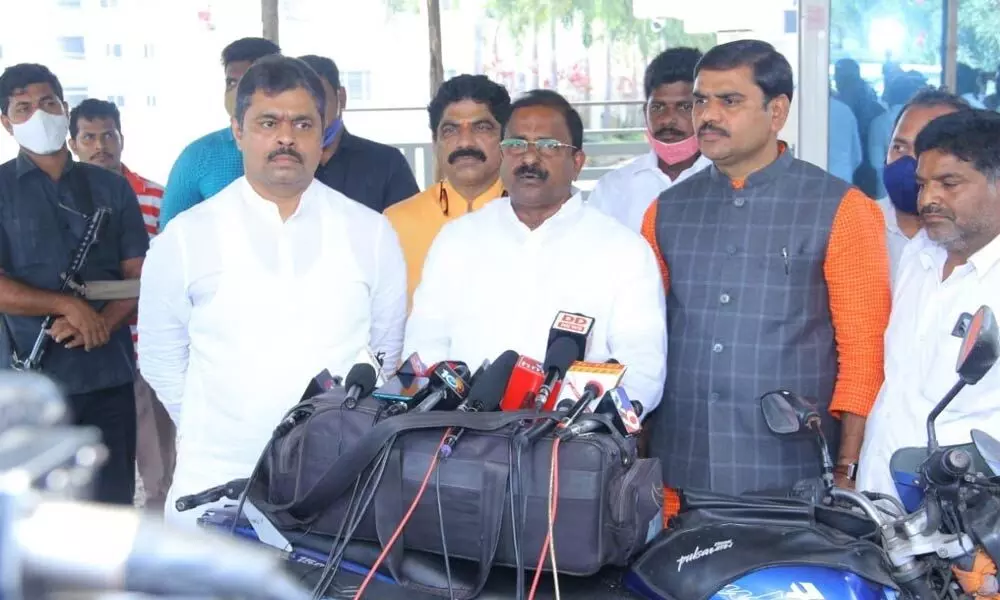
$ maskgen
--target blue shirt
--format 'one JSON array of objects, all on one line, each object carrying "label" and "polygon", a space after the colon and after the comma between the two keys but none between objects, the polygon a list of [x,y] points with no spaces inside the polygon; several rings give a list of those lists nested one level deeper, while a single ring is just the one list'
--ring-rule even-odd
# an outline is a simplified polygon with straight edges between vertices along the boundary
[{"label": "blue shirt", "polygon": [[[122,280],[121,262],[145,256],[149,241],[137,199],[127,180],[119,174],[102,168],[69,160],[58,181],[53,181],[24,153],[0,166],[0,264],[5,276],[35,288],[55,291],[60,287],[60,274],[69,266],[71,255],[84,234],[91,209],[99,207],[111,208],[111,213],[88,257],[81,274],[83,281]],[[88,352],[81,348],[68,349],[50,340],[41,363],[41,370],[59,384],[67,394],[81,394],[128,384],[134,377],[134,350],[129,326],[122,326],[112,332],[109,342]],[[44,320],[40,317],[3,315],[5,331],[0,342],[0,368],[9,367],[11,341],[21,359],[28,355]],[[92,208],[75,196],[73,180],[78,177],[89,185]],[[94,309],[102,310],[104,302],[90,302]]]},{"label": "blue shirt", "polygon": [[162,202],[160,216],[160,231],[164,229],[169,221],[178,214],[208,198],[213,196],[244,174],[243,157],[235,142],[231,129],[229,127],[206,135],[188,145],[182,152],[172,167]]},{"label": "blue shirt", "polygon": [[855,171],[863,162],[863,153],[857,120],[848,105],[834,97],[830,97],[829,109],[828,167],[827,172],[849,183],[853,181]]}]

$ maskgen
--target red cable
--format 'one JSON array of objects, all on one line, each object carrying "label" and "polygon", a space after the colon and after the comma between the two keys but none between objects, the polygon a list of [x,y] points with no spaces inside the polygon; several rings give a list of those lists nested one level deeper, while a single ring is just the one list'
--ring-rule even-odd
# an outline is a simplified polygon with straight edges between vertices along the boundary
[{"label": "red cable", "polygon": [[[550,470],[550,478],[552,481],[552,492],[547,500],[552,514],[552,520],[554,521],[556,517],[558,490],[558,450],[560,438],[556,437],[553,441],[552,452],[552,466]],[[529,593],[528,600],[534,600],[537,589],[551,540],[551,529],[548,530],[542,545],[542,548],[536,568],[531,588]]]},{"label": "red cable", "polygon": [[[405,527],[415,510],[427,487],[430,478],[439,461],[439,454],[435,453],[422,482],[410,506],[399,524],[368,573],[352,600],[359,600],[377,572],[379,567],[385,559]],[[452,428],[448,427],[437,447],[440,447],[451,433]]]}]

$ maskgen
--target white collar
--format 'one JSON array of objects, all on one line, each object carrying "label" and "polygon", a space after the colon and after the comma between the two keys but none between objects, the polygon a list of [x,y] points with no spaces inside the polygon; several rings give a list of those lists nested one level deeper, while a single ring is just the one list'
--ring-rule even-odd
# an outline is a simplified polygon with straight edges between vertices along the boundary
[{"label": "white collar", "polygon": [[897,214],[894,206],[888,196],[887,196],[877,201],[877,202],[883,213],[887,228],[890,233],[892,233],[905,236],[898,224]]},{"label": "white collar", "polygon": [[[1000,263],[1000,236],[998,236],[970,257],[966,264],[975,271],[977,278],[981,280],[994,268]],[[921,265],[927,270],[941,268],[947,258],[947,251],[928,237],[925,230],[921,229],[915,238],[920,240],[920,257]]]},{"label": "white collar", "polygon": [[564,223],[572,222],[580,214],[584,207],[581,191],[573,186],[573,195],[563,203],[559,210],[534,230],[530,230],[517,216],[513,210],[510,197],[505,198],[506,201],[502,209],[505,214],[508,221],[523,232],[530,233],[535,233],[543,231],[547,231]]},{"label": "white collar", "polygon": [[[654,171],[658,173],[669,181],[669,177],[663,173],[659,166],[659,158],[652,149],[646,153],[634,159],[633,165],[636,173],[649,170]],[[698,171],[712,164],[712,161],[702,153],[698,158],[691,166],[680,173],[679,177],[685,173]]]},{"label": "white collar", "polygon": [[[241,179],[241,199],[246,207],[264,218],[276,220],[278,224],[282,222],[278,208],[275,203],[263,198],[252,186],[244,175]],[[296,209],[284,222],[290,222],[304,212],[305,208],[313,195],[317,181],[314,179],[303,193]]]}]

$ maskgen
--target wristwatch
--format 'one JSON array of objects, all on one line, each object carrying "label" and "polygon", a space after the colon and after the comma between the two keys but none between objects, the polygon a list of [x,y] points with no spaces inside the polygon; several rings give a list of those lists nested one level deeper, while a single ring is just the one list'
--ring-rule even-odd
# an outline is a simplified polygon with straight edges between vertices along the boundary
[{"label": "wristwatch", "polygon": [[834,474],[847,477],[851,481],[856,481],[858,468],[858,465],[855,461],[850,463],[843,463],[839,464],[834,467]]}]

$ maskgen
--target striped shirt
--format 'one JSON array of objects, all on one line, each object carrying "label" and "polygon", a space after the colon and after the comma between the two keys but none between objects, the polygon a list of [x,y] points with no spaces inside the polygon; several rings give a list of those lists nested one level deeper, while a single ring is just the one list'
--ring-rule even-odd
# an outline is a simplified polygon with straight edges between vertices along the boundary
[{"label": "striped shirt", "polygon": [[[153,238],[158,232],[161,205],[164,192],[163,186],[146,179],[129,170],[126,166],[122,164],[121,169],[122,175],[126,178],[137,198],[149,238]],[[130,325],[133,343],[137,345],[137,315],[132,318]]]}]

